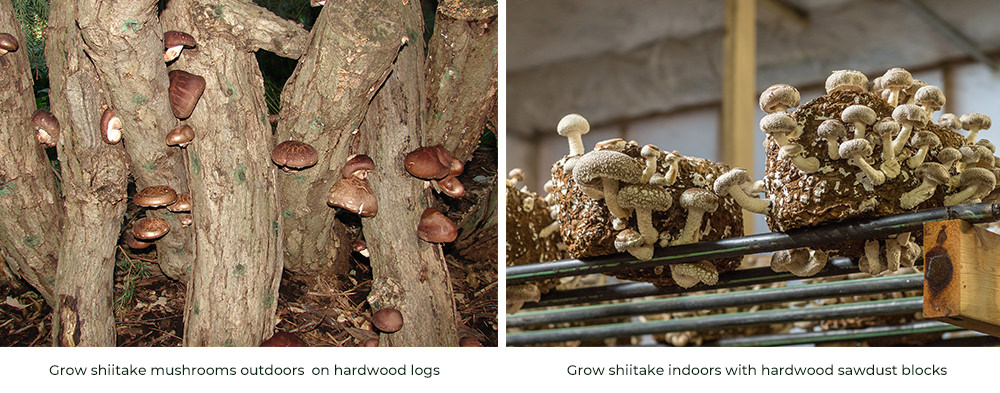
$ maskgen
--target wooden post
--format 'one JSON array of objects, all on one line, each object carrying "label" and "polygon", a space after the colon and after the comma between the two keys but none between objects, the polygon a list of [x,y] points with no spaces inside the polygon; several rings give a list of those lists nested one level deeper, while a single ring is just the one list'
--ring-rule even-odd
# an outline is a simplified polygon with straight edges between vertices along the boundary
[{"label": "wooden post", "polygon": [[962,219],[924,223],[925,276],[924,281],[924,316],[933,319],[1000,337],[1000,235],[973,226]]},{"label": "wooden post", "polygon": [[[720,138],[720,160],[734,167],[744,168],[755,177],[754,139],[756,80],[756,0],[725,0],[725,18],[726,34],[724,40],[724,55],[722,114]],[[754,233],[754,218],[752,213],[744,212],[744,229],[747,234]]]}]

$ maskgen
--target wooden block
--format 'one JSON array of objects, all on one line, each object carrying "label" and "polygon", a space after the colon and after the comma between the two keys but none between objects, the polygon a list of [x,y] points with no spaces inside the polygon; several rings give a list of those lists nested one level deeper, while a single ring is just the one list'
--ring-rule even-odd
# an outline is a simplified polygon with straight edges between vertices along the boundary
[{"label": "wooden block", "polygon": [[925,317],[1000,337],[1000,235],[973,226],[961,219],[924,223],[924,258],[925,268],[923,313]]}]

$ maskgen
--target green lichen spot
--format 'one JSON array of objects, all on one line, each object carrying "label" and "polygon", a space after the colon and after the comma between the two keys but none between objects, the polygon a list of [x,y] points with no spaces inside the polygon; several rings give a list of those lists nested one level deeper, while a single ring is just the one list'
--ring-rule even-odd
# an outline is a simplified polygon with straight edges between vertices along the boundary
[{"label": "green lichen spot", "polygon": [[228,92],[228,97],[231,98],[235,96],[236,92],[235,93],[235,88],[231,83],[227,82],[226,84],[227,94]]},{"label": "green lichen spot", "polygon": [[233,273],[236,277],[240,277],[244,274],[246,270],[246,266],[242,264],[237,264],[239,265],[236,265],[233,271]]},{"label": "green lichen spot", "polygon": [[269,291],[264,294],[263,303],[264,306],[269,306],[273,304],[275,300],[275,297],[271,291]]},{"label": "green lichen spot", "polygon": [[198,300],[195,300],[194,303],[193,308],[193,312],[195,315],[200,314],[200,306]]},{"label": "green lichen spot", "polygon": [[437,111],[434,111],[434,118],[436,119],[440,119],[442,115],[441,112]]},{"label": "green lichen spot", "polygon": [[149,161],[145,161],[144,164],[144,168],[149,172],[153,172],[156,170],[156,166],[155,163]]},{"label": "green lichen spot", "polygon": [[135,33],[142,28],[142,23],[138,20],[134,18],[129,18],[124,21],[121,28],[121,33],[126,33],[130,32],[134,34]]},{"label": "green lichen spot", "polygon": [[38,236],[34,235],[27,235],[23,240],[24,244],[31,248],[35,248],[36,247],[40,244],[40,240]]},{"label": "green lichen spot", "polygon": [[309,127],[314,130],[320,130],[324,128],[325,124],[322,118],[318,117],[314,118],[310,121]]},{"label": "green lichen spot", "polygon": [[274,236],[276,236],[279,234],[280,226],[277,220],[273,220],[272,223],[272,227]]},{"label": "green lichen spot", "polygon": [[15,189],[16,189],[16,185],[12,183],[0,183],[0,196],[3,196],[12,195]]},{"label": "green lichen spot", "polygon": [[306,180],[304,176],[300,174],[296,174],[294,177],[295,181],[296,181],[301,184],[305,184],[306,182]]},{"label": "green lichen spot", "polygon": [[222,18],[225,12],[226,7],[222,5],[211,5],[211,10],[214,18],[218,20]]},{"label": "green lichen spot", "polygon": [[496,55],[498,52],[498,46],[494,46],[493,51],[492,49],[492,54]]},{"label": "green lichen spot", "polygon": [[236,179],[238,184],[242,184],[245,182],[246,178],[246,166],[243,164],[239,164],[236,170],[235,169],[234,175]]},{"label": "green lichen spot", "polygon": [[282,216],[287,218],[292,216],[293,215],[293,211],[290,209],[286,209],[286,210],[282,212]]},{"label": "green lichen spot", "polygon": [[267,115],[264,113],[262,113],[260,117],[262,124],[266,126],[269,125],[268,118],[267,120]]},{"label": "green lichen spot", "polygon": [[225,340],[223,344],[224,347],[234,347],[236,346],[234,340],[231,338],[229,338]]},{"label": "green lichen spot", "polygon": [[447,80],[458,79],[460,76],[458,71],[454,66],[450,66],[446,68],[444,75],[445,80]]},{"label": "green lichen spot", "polygon": [[189,156],[190,168],[193,174],[197,176],[200,175],[200,171],[201,167],[200,159],[197,153],[192,150],[188,149],[189,151]]},{"label": "green lichen spot", "polygon": [[136,93],[133,97],[132,101],[137,105],[141,106],[145,104],[147,100],[147,98],[143,95],[139,93]]}]

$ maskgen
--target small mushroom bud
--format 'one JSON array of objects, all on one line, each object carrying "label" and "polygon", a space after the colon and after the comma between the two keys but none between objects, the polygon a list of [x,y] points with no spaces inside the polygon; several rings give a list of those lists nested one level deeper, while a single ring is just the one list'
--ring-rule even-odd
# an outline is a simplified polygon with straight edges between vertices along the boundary
[{"label": "small mushroom bud", "polygon": [[36,138],[39,143],[49,147],[55,146],[60,136],[60,127],[58,119],[52,114],[45,110],[40,109],[35,111],[30,122],[30,124],[36,132]]},{"label": "small mushroom bud", "polygon": [[874,125],[873,129],[874,133],[879,136],[883,147],[882,156],[883,161],[879,169],[884,173],[887,178],[892,179],[899,175],[901,168],[892,147],[892,138],[900,129],[900,124],[889,118],[887,118]]},{"label": "small mushroom bud", "polygon": [[155,240],[165,235],[170,229],[169,223],[165,219],[157,217],[145,217],[136,221],[133,225],[133,235],[140,240]]},{"label": "small mushroom bud", "polygon": [[436,209],[428,207],[422,214],[417,227],[418,237],[425,241],[433,243],[449,243],[456,240],[458,233],[458,228],[449,218]]},{"label": "small mushroom bud", "polygon": [[652,258],[654,249],[652,244],[645,245],[643,236],[637,231],[630,229],[625,229],[618,233],[615,239],[614,244],[615,248],[620,252],[627,252],[637,259],[645,261]]},{"label": "small mushroom bud", "polygon": [[977,203],[992,191],[996,184],[996,177],[992,172],[986,169],[973,167],[974,168],[966,168],[961,175],[959,185],[963,189],[957,193],[946,196],[944,202],[945,206],[951,206],[966,203]]},{"label": "small mushroom bud", "polygon": [[707,261],[700,261],[696,263],[687,263],[670,265],[671,276],[677,285],[683,288],[689,288],[701,283],[708,285],[715,285],[718,281],[718,271],[715,266]]},{"label": "small mushroom bud", "polygon": [[930,149],[935,147],[940,146],[941,142],[937,135],[929,131],[922,131],[913,136],[910,142],[912,146],[918,149],[917,153],[912,157],[907,160],[907,164],[911,169],[915,169],[924,162],[926,156]]},{"label": "small mushroom bud", "polygon": [[711,213],[717,210],[718,206],[718,197],[712,192],[704,189],[696,188],[689,188],[682,193],[679,199],[679,203],[687,212],[687,216],[684,227],[679,237],[670,243],[673,245],[677,245],[700,242],[701,230],[703,218],[706,213]]},{"label": "small mushroom bud", "polygon": [[652,223],[652,215],[653,211],[664,211],[669,209],[673,202],[672,197],[668,191],[661,187],[644,184],[630,184],[621,188],[618,194],[618,201],[621,207],[628,209],[635,209],[637,224],[639,231],[644,236],[644,244],[651,245],[655,243],[658,239],[659,233]]},{"label": "small mushroom bud", "polygon": [[665,160],[666,164],[669,168],[667,172],[664,176],[665,183],[668,185],[673,185],[676,181],[679,174],[680,164],[681,157],[678,152],[674,151],[666,154]]},{"label": "small mushroom bud", "polygon": [[569,152],[568,156],[576,156],[584,154],[584,148],[582,142],[582,135],[589,133],[590,129],[589,122],[582,116],[578,114],[570,114],[563,117],[557,125],[557,131],[560,136],[567,137],[569,145]]},{"label": "small mushroom bud", "polygon": [[0,33],[0,56],[4,55],[9,52],[16,52],[19,48],[19,44],[17,39],[12,35],[8,33]]},{"label": "small mushroom bud", "polygon": [[641,182],[643,183],[647,183],[656,171],[657,167],[657,160],[660,154],[660,150],[655,146],[647,143],[641,150],[641,156],[645,159],[646,165],[642,175]]},{"label": "small mushroom bud", "polygon": [[980,145],[985,147],[991,151],[992,153],[996,153],[996,146],[988,140],[986,139],[979,139],[976,143],[976,145]]},{"label": "small mushroom bud", "polygon": [[946,102],[946,98],[942,91],[938,87],[929,85],[918,88],[914,96],[914,102],[924,110],[927,118],[932,122],[933,114],[934,112],[942,109]]},{"label": "small mushroom bud", "polygon": [[180,119],[185,119],[191,116],[206,87],[206,81],[203,77],[186,72],[182,70],[172,70],[168,74],[170,84],[168,90],[168,96],[172,111],[175,116]]},{"label": "small mushroom bud", "polygon": [[308,346],[304,341],[294,334],[287,332],[275,332],[270,338],[261,343],[260,347],[304,347]]},{"label": "small mushroom bud", "polygon": [[795,87],[785,84],[776,84],[767,88],[759,97],[759,106],[764,112],[769,114],[776,113],[785,113],[788,108],[795,107],[800,104],[800,93]]},{"label": "small mushroom bud", "polygon": [[440,180],[434,180],[443,194],[453,198],[462,198],[465,194],[465,189],[463,185],[457,177],[450,175]]},{"label": "small mushroom bud", "polygon": [[897,106],[901,91],[910,87],[913,83],[912,75],[906,70],[902,68],[890,68],[882,77],[882,82],[884,87],[890,91],[890,93],[887,101],[890,106]]},{"label": "small mushroom bud", "polygon": [[865,137],[866,127],[875,123],[877,119],[877,116],[874,110],[864,105],[851,105],[844,109],[841,115],[841,120],[845,123],[853,124],[855,128],[854,139],[861,139]]},{"label": "small mushroom bud", "polygon": [[101,121],[102,139],[109,144],[116,144],[121,141],[122,135],[122,129],[123,127],[122,122],[113,109],[109,108],[103,112]]},{"label": "small mushroom bud", "polygon": [[779,147],[784,146],[788,144],[788,136],[794,132],[797,125],[795,119],[783,112],[776,112],[763,117],[759,124],[761,131],[772,137]]},{"label": "small mushroom bud", "polygon": [[969,131],[969,133],[966,138],[966,144],[975,144],[979,130],[988,130],[991,126],[991,120],[989,116],[981,113],[969,113],[961,116],[962,128]]},{"label": "small mushroom bud", "polygon": [[173,212],[190,212],[192,208],[192,199],[190,193],[181,193],[176,195],[177,196],[175,201],[167,206],[167,210]]},{"label": "small mushroom bud", "polygon": [[328,205],[342,208],[364,217],[373,217],[377,214],[378,208],[377,200],[367,182],[352,176],[347,178],[342,178],[335,183],[328,192]]},{"label": "small mushroom bud", "polygon": [[164,45],[165,49],[164,58],[164,62],[169,62],[177,58],[185,47],[187,48],[196,47],[196,40],[190,35],[186,33],[177,31],[168,31],[164,33]]},{"label": "small mushroom bud", "polygon": [[384,333],[394,333],[401,329],[403,325],[403,318],[401,313],[399,310],[392,308],[383,308],[373,314],[373,325],[378,329]]},{"label": "small mushroom bud", "polygon": [[865,242],[864,252],[864,256],[858,260],[859,268],[861,272],[868,273],[872,275],[876,275],[888,269],[887,266],[881,258],[880,247],[878,240],[869,240]]},{"label": "small mushroom bud", "polygon": [[926,124],[928,120],[926,113],[918,106],[910,104],[904,104],[895,108],[892,115],[893,119],[901,125],[901,129],[899,133],[892,142],[892,149],[895,154],[900,154],[910,138],[913,128],[917,126],[922,126]]},{"label": "small mushroom bud", "polygon": [[939,163],[929,162],[924,162],[916,168],[914,175],[922,180],[921,184],[914,189],[903,194],[900,198],[900,207],[904,209],[912,209],[921,203],[931,198],[934,194],[938,185],[949,183],[950,176],[945,166]]},{"label": "small mushroom bud", "polygon": [[839,70],[833,72],[826,80],[825,85],[825,89],[828,95],[842,90],[853,91],[859,93],[863,93],[868,91],[868,79],[864,74],[859,71],[853,70]]},{"label": "small mushroom bud", "polygon": [[174,203],[178,200],[178,195],[175,190],[168,186],[162,185],[153,186],[147,187],[137,192],[133,199],[135,204],[142,207],[152,208],[163,207]]},{"label": "small mushroom bud", "polygon": [[916,104],[915,99],[916,93],[919,89],[928,85],[925,81],[914,79],[910,86],[902,91],[900,94],[900,100],[903,97],[908,97],[904,104]]},{"label": "small mushroom bud", "polygon": [[843,137],[847,136],[847,131],[842,122],[835,119],[827,119],[818,126],[817,131],[817,135],[827,141],[828,153],[829,158],[833,160],[840,159],[839,152],[839,139]]},{"label": "small mushroom bud", "polygon": [[193,216],[190,214],[182,214],[178,219],[178,220],[182,227],[188,227],[192,225],[193,225]]},{"label": "small mushroom bud", "polygon": [[872,155],[873,150],[871,144],[865,139],[853,139],[840,144],[839,154],[844,158],[848,158],[848,163],[857,167],[862,170],[872,183],[872,185],[881,185],[885,180],[885,175],[880,171],[874,169],[865,159]]},{"label": "small mushroom bud", "polygon": [[278,144],[272,151],[271,158],[274,163],[286,171],[299,170],[315,165],[318,160],[318,153],[311,145],[297,141],[289,140]]},{"label": "small mushroom bud", "polygon": [[771,201],[767,199],[761,199],[752,197],[745,192],[741,187],[743,184],[753,182],[746,170],[741,168],[735,168],[718,177],[714,183],[714,190],[717,195],[721,197],[730,196],[744,209],[759,214],[765,214],[770,210]]},{"label": "small mushroom bud", "polygon": [[348,160],[343,167],[341,173],[343,178],[351,177],[352,176],[364,180],[368,177],[368,172],[374,169],[374,162],[369,156],[362,154],[358,154]]},{"label": "small mushroom bud", "polygon": [[195,134],[192,127],[188,125],[183,125],[168,132],[165,139],[168,146],[179,146],[180,148],[184,148],[190,144],[195,137]]},{"label": "small mushroom bud", "polygon": [[[515,187],[517,183],[524,180],[525,176],[523,169],[519,168],[514,168],[509,171],[508,176],[508,186]],[[545,191],[550,194],[554,192],[549,189],[553,187],[551,179],[545,183],[546,185]]]},{"label": "small mushroom bud", "polygon": [[804,149],[802,145],[796,143],[782,146],[778,155],[779,160],[791,159],[794,165],[800,170],[805,173],[812,173],[818,170],[820,166],[819,160],[815,157],[803,157]]}]

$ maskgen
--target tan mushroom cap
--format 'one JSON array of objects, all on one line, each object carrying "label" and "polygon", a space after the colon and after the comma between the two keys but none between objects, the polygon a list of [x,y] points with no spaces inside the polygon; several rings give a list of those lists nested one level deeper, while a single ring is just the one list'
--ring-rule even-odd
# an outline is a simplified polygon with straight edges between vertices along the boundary
[{"label": "tan mushroom cap", "polygon": [[374,195],[367,182],[352,176],[348,178],[343,178],[337,181],[331,188],[328,194],[328,205],[339,207],[360,215],[363,217],[372,217],[376,215],[378,210],[377,200]]},{"label": "tan mushroom cap", "polygon": [[742,168],[733,168],[733,169],[719,176],[713,184],[714,191],[717,195],[722,196],[729,195],[730,188],[744,184],[749,183],[753,181],[748,172]]},{"label": "tan mushroom cap", "polygon": [[318,160],[318,153],[311,145],[297,141],[289,140],[279,144],[272,150],[271,157],[272,161],[277,165],[284,168],[299,169],[310,167],[316,164]]},{"label": "tan mushroom cap", "polygon": [[854,91],[860,93],[868,92],[868,77],[859,71],[853,70],[838,70],[832,72],[830,76],[826,79],[825,88],[827,94],[831,94],[835,92],[844,90],[849,91]]},{"label": "tan mushroom cap", "polygon": [[136,205],[144,207],[153,208],[165,206],[175,203],[178,199],[178,195],[175,190],[168,186],[164,185],[157,185],[144,188],[135,194],[133,201]]},{"label": "tan mushroom cap", "polygon": [[175,202],[167,206],[167,210],[173,212],[190,212],[192,208],[192,199],[190,193],[181,193],[178,194]]},{"label": "tan mushroom cap", "polygon": [[627,208],[647,208],[656,211],[661,211],[669,209],[673,202],[671,195],[665,188],[646,184],[630,184],[621,188],[618,193],[618,201],[620,206]]},{"label": "tan mushroom cap", "polygon": [[962,128],[962,123],[958,116],[952,113],[946,113],[941,115],[937,122],[938,125],[944,128],[952,131],[956,131]]},{"label": "tan mushroom cap", "polygon": [[893,119],[889,118],[884,118],[873,126],[873,130],[875,134],[880,135],[888,135],[893,136],[897,134],[901,129],[901,125]]},{"label": "tan mushroom cap", "polygon": [[689,188],[682,193],[679,199],[680,205],[685,209],[690,210],[694,208],[700,210],[710,213],[718,209],[718,197],[714,192],[699,188]]},{"label": "tan mushroom cap", "polygon": [[614,243],[615,248],[620,252],[624,252],[629,248],[643,246],[643,237],[638,231],[631,229],[624,229],[617,234]]},{"label": "tan mushroom cap", "polygon": [[938,87],[930,85],[919,87],[914,96],[916,104],[934,111],[940,110],[946,103],[946,98],[942,91]]},{"label": "tan mushroom cap", "polygon": [[801,100],[799,91],[795,87],[785,84],[776,84],[767,88],[759,97],[759,107],[766,113],[784,112],[788,108],[799,106]]},{"label": "tan mushroom cap", "polygon": [[634,158],[626,154],[611,150],[598,150],[589,152],[581,157],[577,163],[573,172],[574,180],[582,184],[593,184],[596,179],[609,178],[628,183],[637,183],[641,178],[644,167]]},{"label": "tan mushroom cap", "polygon": [[935,184],[943,184],[948,182],[950,178],[949,172],[943,164],[932,162],[924,162],[917,167],[915,171],[915,176]]},{"label": "tan mushroom cap", "polygon": [[932,132],[928,131],[920,131],[913,136],[910,142],[912,146],[919,148],[922,146],[926,146],[931,148],[935,147],[940,146],[941,142],[939,137]]},{"label": "tan mushroom cap", "polygon": [[848,123],[854,123],[858,122],[867,125],[871,125],[877,121],[877,115],[873,109],[864,105],[851,105],[844,109],[841,116],[842,121]]},{"label": "tan mushroom cap", "polygon": [[168,146],[174,146],[185,147],[191,143],[195,137],[195,134],[192,127],[188,125],[183,125],[168,132],[165,139]]},{"label": "tan mushroom cap", "polygon": [[985,190],[987,191],[981,194],[984,196],[996,186],[996,178],[992,171],[982,168],[972,167],[974,168],[967,168],[962,172],[959,184],[961,187],[965,187],[978,184],[980,190]]},{"label": "tan mushroom cap", "polygon": [[136,221],[133,225],[133,235],[140,240],[155,240],[165,235],[170,229],[169,223],[165,219],[157,217],[145,217]]},{"label": "tan mushroom cap", "polygon": [[896,67],[897,68],[890,68],[882,77],[882,86],[887,89],[904,89],[908,88],[913,84],[914,80],[911,73],[905,69]]},{"label": "tan mushroom cap", "polygon": [[904,104],[896,107],[893,111],[892,116],[894,120],[900,123],[908,124],[916,126],[926,124],[929,120],[929,118],[924,110],[917,105],[909,104]]},{"label": "tan mushroom cap", "polygon": [[871,156],[873,152],[873,148],[870,142],[865,139],[853,139],[840,144],[839,153],[843,157],[849,157],[847,158],[857,157],[863,159],[868,156]]},{"label": "tan mushroom cap", "polygon": [[458,228],[449,218],[436,209],[428,207],[422,214],[419,222],[417,228],[418,237],[425,241],[433,243],[449,243],[456,240],[458,233]]},{"label": "tan mushroom cap", "polygon": [[962,115],[960,119],[962,123],[962,128],[966,130],[970,130],[973,128],[978,128],[982,130],[990,129],[991,125],[991,121],[990,117],[984,114],[980,113],[968,113]]},{"label": "tan mushroom cap", "polygon": [[403,318],[401,313],[399,310],[392,308],[383,308],[373,314],[373,324],[376,328],[385,333],[393,333],[401,329],[403,325]]},{"label": "tan mushroom cap", "polygon": [[945,147],[938,152],[936,156],[939,162],[949,165],[962,157],[961,152],[957,149],[950,147]]},{"label": "tan mushroom cap", "polygon": [[846,136],[848,131],[841,121],[834,119],[827,119],[820,124],[817,128],[817,135],[825,139],[834,139]]},{"label": "tan mushroom cap", "polygon": [[797,124],[794,118],[783,112],[776,112],[763,117],[759,124],[761,130],[765,133],[772,136],[779,135],[788,135],[794,132]]}]

